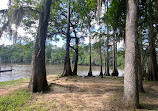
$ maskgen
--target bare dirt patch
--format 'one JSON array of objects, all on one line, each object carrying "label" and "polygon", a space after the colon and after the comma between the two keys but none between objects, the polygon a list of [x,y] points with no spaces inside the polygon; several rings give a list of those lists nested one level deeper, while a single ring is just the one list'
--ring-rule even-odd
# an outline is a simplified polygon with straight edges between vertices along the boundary
[{"label": "bare dirt patch", "polygon": [[[123,86],[123,82],[122,78],[110,78],[90,77],[70,77],[56,78],[56,80],[53,76],[49,76],[48,80],[50,85],[51,91],[47,93],[43,94],[42,93],[34,94],[31,102],[26,105],[31,110],[36,110],[40,109],[54,111],[106,111],[113,110],[111,106],[111,102],[116,93],[121,91]],[[31,105],[33,104],[34,106]]]}]

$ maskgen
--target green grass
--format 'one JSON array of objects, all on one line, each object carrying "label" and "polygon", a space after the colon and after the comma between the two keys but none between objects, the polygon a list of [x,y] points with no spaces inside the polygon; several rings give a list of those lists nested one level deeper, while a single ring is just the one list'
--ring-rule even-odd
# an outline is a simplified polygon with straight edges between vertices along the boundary
[{"label": "green grass", "polygon": [[27,107],[23,107],[22,110],[27,111],[50,111],[46,106],[38,105],[31,105]]},{"label": "green grass", "polygon": [[0,87],[8,85],[19,85],[19,82],[22,81],[28,80],[28,78],[26,79],[22,79],[14,80],[10,81],[0,82]]},{"label": "green grass", "polygon": [[16,91],[10,95],[4,96],[5,97],[0,97],[0,111],[11,111],[20,110],[20,107],[24,104],[31,99],[32,95],[32,93],[25,90],[18,90],[20,91]]}]

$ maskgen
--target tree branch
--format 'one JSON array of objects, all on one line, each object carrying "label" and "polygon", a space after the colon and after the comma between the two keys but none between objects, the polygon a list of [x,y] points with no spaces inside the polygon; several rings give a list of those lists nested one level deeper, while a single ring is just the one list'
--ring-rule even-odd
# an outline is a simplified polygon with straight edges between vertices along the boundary
[{"label": "tree branch", "polygon": [[60,15],[62,15],[66,18],[68,17],[62,12]]},{"label": "tree branch", "polygon": [[37,13],[39,13],[41,12],[37,10],[30,7],[24,6],[23,8]]},{"label": "tree branch", "polygon": [[67,34],[63,31],[59,31],[57,32],[51,33],[50,32],[49,37],[54,35],[61,34],[65,35]]},{"label": "tree branch", "polygon": [[78,51],[72,46],[68,46],[71,48],[76,52]]},{"label": "tree branch", "polygon": [[7,13],[8,13],[8,9],[2,9],[1,11],[0,9],[0,13],[4,13],[2,14]]},{"label": "tree branch", "polygon": [[6,21],[8,22],[4,24],[0,30],[0,39],[2,35],[4,30],[6,29],[9,23],[9,21]]},{"label": "tree branch", "polygon": [[76,37],[70,36],[71,40],[72,39],[78,38]]}]

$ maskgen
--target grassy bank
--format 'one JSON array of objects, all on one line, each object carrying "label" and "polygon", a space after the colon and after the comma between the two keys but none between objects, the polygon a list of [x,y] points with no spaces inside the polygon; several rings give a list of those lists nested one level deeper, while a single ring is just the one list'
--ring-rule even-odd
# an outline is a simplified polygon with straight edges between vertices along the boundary
[{"label": "grassy bank", "polygon": [[14,85],[19,85],[19,81],[20,82],[28,80],[28,78],[26,79],[22,79],[14,80],[10,81],[0,82],[0,87],[8,85],[11,85],[16,86]]},{"label": "grassy bank", "polygon": [[21,106],[30,100],[32,96],[32,93],[31,93],[26,90],[18,90],[20,91],[16,91],[9,95],[2,97],[0,97],[0,111],[11,111],[20,110]]}]

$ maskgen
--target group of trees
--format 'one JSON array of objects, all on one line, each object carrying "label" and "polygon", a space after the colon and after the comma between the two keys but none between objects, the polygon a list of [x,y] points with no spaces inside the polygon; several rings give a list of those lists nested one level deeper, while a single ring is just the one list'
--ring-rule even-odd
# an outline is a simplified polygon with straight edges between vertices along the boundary
[{"label": "group of trees", "polygon": [[[41,1],[31,0],[9,0],[9,5],[8,9],[0,11],[2,20],[3,20],[2,27],[0,32],[1,36],[5,30],[8,30],[10,35],[14,36],[15,43],[17,39],[17,29],[20,25],[28,29],[33,26],[36,28],[38,22],[38,27],[35,41],[35,45],[32,57],[32,75],[30,81],[29,87],[33,92],[37,92],[44,91],[49,89],[46,77],[46,73],[45,62],[46,61],[45,52],[47,55],[47,50],[45,50],[46,44],[46,39],[57,39],[57,35],[63,37],[66,42],[65,47],[64,70],[62,76],[77,75],[77,67],[79,56],[78,58],[80,47],[79,43],[88,36],[89,38],[89,43],[87,53],[89,56],[89,71],[88,76],[92,76],[92,72],[91,68],[92,62],[92,47],[97,47],[98,54],[100,58],[100,76],[103,77],[104,75],[109,76],[109,56],[110,46],[113,50],[113,76],[118,76],[117,65],[117,42],[123,40],[125,43],[125,59],[124,94],[124,101],[125,105],[133,108],[137,108],[139,104],[139,92],[137,91],[143,92],[143,85],[142,83],[144,75],[149,81],[158,81],[157,53],[156,49],[158,45],[157,38],[158,34],[158,1],[156,0],[111,0],[68,0],[64,1],[60,0],[45,0]],[[70,49],[74,50],[75,55],[74,60],[75,62],[73,71],[71,68],[70,55],[71,50]],[[105,73],[103,76],[102,67],[102,61],[103,63],[102,55],[104,52],[105,56]],[[94,23],[98,24],[99,28],[97,29]],[[15,31],[12,27],[13,23],[15,26]],[[102,12],[103,5],[105,9],[103,13]],[[93,43],[92,40],[97,40]]]}]

